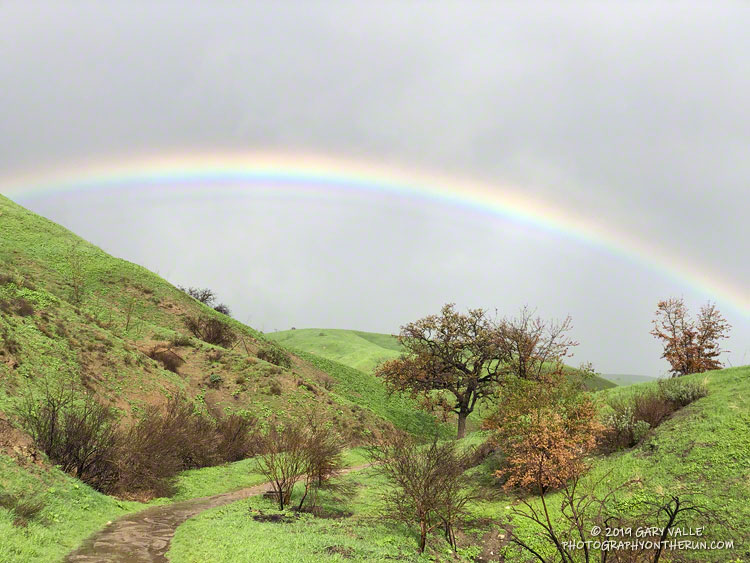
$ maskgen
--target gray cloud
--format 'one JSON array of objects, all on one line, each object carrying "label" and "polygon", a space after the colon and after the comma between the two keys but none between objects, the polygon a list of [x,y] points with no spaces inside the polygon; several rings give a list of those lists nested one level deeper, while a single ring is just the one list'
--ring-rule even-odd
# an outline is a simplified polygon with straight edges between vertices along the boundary
[{"label": "gray cloud", "polygon": [[[742,3],[702,4],[649,3],[637,4],[343,3],[35,3],[0,3],[0,174],[94,157],[166,150],[271,147],[357,156],[458,173],[522,187],[531,196],[586,214],[662,246],[741,288],[749,276],[750,140],[749,5]],[[549,317],[573,314],[580,346],[578,359],[591,359],[602,371],[660,373],[665,367],[647,330],[656,298],[681,293],[696,305],[710,297],[621,257],[495,219],[433,205],[353,195],[341,201],[227,200],[176,200],[139,193],[18,199],[115,253],[155,269],[176,283],[213,285],[243,318],[266,330],[296,326],[335,326],[388,331],[449,301],[512,312],[527,302]],[[749,319],[723,306],[735,326],[732,362],[750,363]]]}]

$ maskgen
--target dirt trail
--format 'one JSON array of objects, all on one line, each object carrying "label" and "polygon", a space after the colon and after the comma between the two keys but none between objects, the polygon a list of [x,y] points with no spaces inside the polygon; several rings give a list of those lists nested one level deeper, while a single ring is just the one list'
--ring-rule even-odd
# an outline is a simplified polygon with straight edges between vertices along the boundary
[{"label": "dirt trail", "polygon": [[[66,557],[65,562],[95,562],[120,563],[167,562],[166,554],[177,527],[188,519],[203,511],[263,493],[271,487],[268,482],[248,488],[222,494],[183,501],[168,505],[153,507],[121,518],[91,536],[76,550]],[[368,464],[345,469],[342,474],[366,468]]]}]

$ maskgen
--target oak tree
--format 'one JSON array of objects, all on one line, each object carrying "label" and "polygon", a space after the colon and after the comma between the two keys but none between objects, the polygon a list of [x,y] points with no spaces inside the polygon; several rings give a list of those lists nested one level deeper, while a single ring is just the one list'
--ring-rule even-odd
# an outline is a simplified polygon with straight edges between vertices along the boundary
[{"label": "oak tree", "polygon": [[502,324],[491,319],[483,309],[471,309],[465,314],[457,311],[454,304],[446,304],[439,315],[431,315],[403,326],[397,339],[406,351],[401,357],[384,363],[377,369],[376,374],[384,379],[390,391],[407,391],[414,397],[420,396],[431,406],[439,406],[458,415],[458,438],[464,437],[467,417],[474,409],[479,399],[493,394],[505,371],[502,342]]}]

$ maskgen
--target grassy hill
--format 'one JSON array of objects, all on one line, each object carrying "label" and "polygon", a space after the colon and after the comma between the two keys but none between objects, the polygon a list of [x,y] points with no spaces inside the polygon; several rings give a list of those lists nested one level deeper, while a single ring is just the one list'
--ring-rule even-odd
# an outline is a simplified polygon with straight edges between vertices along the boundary
[{"label": "grassy hill", "polygon": [[286,346],[308,352],[354,368],[370,374],[383,361],[397,357],[401,352],[401,348],[396,338],[390,335],[342,329],[295,329],[292,330],[268,333],[267,337]]},{"label": "grassy hill", "polygon": [[601,377],[619,386],[626,386],[641,383],[646,383],[653,382],[658,378],[643,375],[625,374],[601,374]]},{"label": "grassy hill", "polygon": [[[381,362],[400,356],[401,348],[396,337],[391,335],[342,329],[295,329],[266,334],[267,337],[289,348],[304,351],[322,357],[370,374]],[[587,381],[587,388],[591,390],[600,390],[613,387],[617,384],[598,375]],[[572,375],[579,372],[574,368],[569,368]]]},{"label": "grassy hill", "polygon": [[[289,365],[276,365],[265,352],[279,347],[255,330],[209,308],[143,267],[111,256],[62,227],[0,196],[0,534],[3,538],[0,561],[55,560],[107,521],[144,504],[121,501],[100,493],[53,467],[20,429],[13,412],[23,396],[64,381],[93,394],[100,402],[114,408],[125,426],[151,406],[164,405],[177,391],[185,395],[199,411],[217,416],[233,413],[254,415],[262,424],[277,417],[295,416],[307,409],[317,409],[352,445],[374,433],[398,426],[413,428],[412,418],[423,433],[439,427],[429,415],[409,417],[414,405],[379,401],[376,408],[367,407],[368,397],[385,395],[378,381],[367,380],[368,392],[356,395],[356,374],[340,374],[335,366],[324,366],[330,373],[306,359],[287,353]],[[230,349],[209,343],[192,335],[186,322],[191,318],[215,319],[228,326],[238,339]],[[191,485],[179,490],[203,494],[246,484],[253,474],[246,470],[229,479],[223,469],[212,484]],[[172,371],[153,351],[166,349],[180,361]]]},{"label": "grassy hill", "polygon": [[[702,541],[734,541],[732,548],[719,550],[689,549],[665,553],[661,561],[730,562],[741,563],[750,557],[750,445],[750,366],[690,376],[686,379],[707,380],[709,394],[675,413],[654,430],[637,446],[608,455],[597,455],[590,460],[591,468],[581,481],[579,488],[588,492],[592,484],[603,479],[596,494],[601,496],[612,488],[627,483],[617,499],[622,510],[632,509],[645,500],[655,500],[674,495],[691,498],[706,510],[715,513],[710,521],[706,515],[691,513],[678,526],[683,529],[704,527]],[[341,553],[349,561],[374,561],[387,560],[420,561],[444,560],[440,537],[433,540],[434,551],[419,558],[414,554],[414,534],[401,526],[388,525],[381,517],[383,508],[380,498],[385,482],[370,469],[344,478],[357,492],[346,504],[324,498],[324,508],[336,514],[335,526],[325,519],[315,519],[288,524],[289,536],[284,541],[268,542],[267,537],[276,533],[275,525],[248,519],[248,511],[274,511],[268,499],[255,498],[203,513],[178,528],[169,557],[175,563],[186,563],[199,560],[234,561],[264,560],[273,563],[288,561],[342,561]],[[461,541],[461,549],[453,561],[500,560],[519,563],[531,559],[520,555],[507,542],[503,528],[510,526],[528,543],[551,561],[557,560],[543,539],[539,528],[520,517],[510,517],[510,509],[520,501],[512,492],[497,489],[492,501],[470,505],[472,521]],[[632,394],[655,387],[656,382],[600,391],[600,397]],[[490,458],[472,471],[477,482],[488,483],[497,460]],[[560,496],[553,493],[547,503],[553,521],[559,518]],[[664,523],[654,517],[638,523],[642,527],[657,526]],[[483,437],[476,433],[464,441],[479,444]],[[538,499],[526,497],[533,507],[541,509]],[[725,515],[724,523],[714,515]]]}]

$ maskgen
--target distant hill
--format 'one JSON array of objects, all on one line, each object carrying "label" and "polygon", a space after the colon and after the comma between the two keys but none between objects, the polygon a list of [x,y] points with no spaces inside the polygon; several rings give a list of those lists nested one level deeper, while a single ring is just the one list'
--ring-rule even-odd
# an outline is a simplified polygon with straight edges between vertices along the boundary
[{"label": "distant hill", "polygon": [[[396,337],[391,335],[343,329],[295,329],[267,334],[266,337],[292,349],[304,351],[371,374],[381,362],[400,356],[401,348]],[[616,387],[616,382],[597,376],[587,382],[587,388],[593,391]],[[570,368],[571,373],[577,373],[576,368]]]},{"label": "distant hill", "polygon": [[654,377],[641,375],[627,374],[601,374],[601,377],[620,386],[626,386],[641,383],[655,382],[658,378]]},{"label": "distant hill", "polygon": [[382,362],[399,356],[401,348],[396,337],[391,335],[343,329],[298,329],[269,333],[265,336],[287,347],[294,348],[308,352],[354,368],[370,374]]}]

